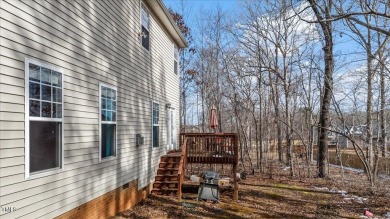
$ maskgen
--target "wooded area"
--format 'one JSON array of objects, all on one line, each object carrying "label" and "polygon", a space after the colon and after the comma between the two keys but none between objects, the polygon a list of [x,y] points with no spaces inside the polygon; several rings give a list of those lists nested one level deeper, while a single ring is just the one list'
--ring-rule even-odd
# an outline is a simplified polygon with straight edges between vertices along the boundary
[{"label": "wooded area", "polygon": [[[219,127],[218,132],[239,133],[239,158],[242,169],[249,173],[255,170],[263,172],[268,164],[275,159],[290,166],[290,177],[328,177],[329,156],[336,156],[337,164],[343,166],[342,157],[343,150],[352,150],[361,163],[372,187],[377,181],[378,172],[389,175],[388,149],[389,89],[390,63],[389,54],[390,21],[389,2],[384,0],[339,1],[335,0],[309,1],[290,1],[282,0],[268,1],[244,0],[238,2],[239,7],[235,13],[229,13],[217,5],[194,13],[186,1],[181,1],[180,10],[174,13],[174,17],[190,43],[190,47],[180,51],[181,93],[181,132],[210,132],[208,124],[208,111],[213,104],[217,107]],[[328,150],[329,146],[333,146],[336,153],[332,155]],[[195,22],[188,23],[189,16],[196,16]],[[310,171],[310,165],[317,165],[317,171]]]},{"label": "wooded area", "polygon": [[[180,112],[181,136],[199,136],[182,144],[182,158],[187,156],[187,147],[193,147],[191,154],[209,156],[205,159],[193,158],[197,161],[180,170],[179,198],[151,195],[143,203],[119,214],[116,218],[326,218],[390,218],[390,199],[390,158],[388,141],[390,129],[387,123],[390,118],[389,100],[390,70],[390,5],[388,0],[361,0],[357,1],[323,0],[292,1],[282,0],[237,0],[237,7],[229,11],[220,6],[228,1],[217,1],[196,11],[190,1],[176,0],[180,4],[170,11],[189,43],[190,47],[180,50],[181,101]],[[194,182],[201,177],[206,178],[204,171],[215,171],[228,178],[234,175],[234,187],[217,186],[217,197],[202,199],[203,187],[198,182],[193,189],[190,184],[182,184],[185,180]],[[228,157],[234,153],[217,153],[228,149],[219,137],[232,132],[238,142],[239,183],[236,183],[236,168],[230,169],[219,162],[208,162],[207,158],[216,161]],[[213,111],[216,106],[218,126],[209,122]],[[211,143],[203,135],[215,139]],[[181,159],[186,162],[192,159]]]}]

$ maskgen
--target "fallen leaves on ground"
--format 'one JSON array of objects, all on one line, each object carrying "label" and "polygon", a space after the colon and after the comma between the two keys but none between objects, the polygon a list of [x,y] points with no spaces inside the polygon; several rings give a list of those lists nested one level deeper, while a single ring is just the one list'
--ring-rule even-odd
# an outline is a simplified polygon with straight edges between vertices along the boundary
[{"label": "fallen leaves on ground", "polygon": [[256,172],[254,176],[250,176],[245,180],[239,181],[239,201],[235,202],[232,198],[233,189],[222,189],[219,203],[200,201],[196,201],[196,195],[183,194],[190,197],[179,203],[176,196],[161,196],[151,195],[146,199],[132,208],[118,214],[114,219],[135,218],[147,219],[152,218],[267,218],[362,218],[365,208],[373,213],[376,218],[385,218],[386,214],[390,215],[390,180],[381,178],[377,188],[370,188],[369,184],[362,174],[351,172],[344,173],[344,180],[342,180],[338,168],[330,168],[331,178],[327,179],[309,178],[301,179],[288,177],[289,171],[281,165],[273,169],[272,179],[269,179],[269,175]]}]

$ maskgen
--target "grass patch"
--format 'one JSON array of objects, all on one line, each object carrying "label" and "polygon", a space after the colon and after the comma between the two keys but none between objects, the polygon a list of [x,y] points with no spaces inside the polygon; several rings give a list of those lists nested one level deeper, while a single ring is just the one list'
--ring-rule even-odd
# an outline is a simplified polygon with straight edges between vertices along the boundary
[{"label": "grass patch", "polygon": [[272,187],[279,188],[289,189],[300,190],[306,190],[306,188],[294,185],[282,184],[273,184]]}]

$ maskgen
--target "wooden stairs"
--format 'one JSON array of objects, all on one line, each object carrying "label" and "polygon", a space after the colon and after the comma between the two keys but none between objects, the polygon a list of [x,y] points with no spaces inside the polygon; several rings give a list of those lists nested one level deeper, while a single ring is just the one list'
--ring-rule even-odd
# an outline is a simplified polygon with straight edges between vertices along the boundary
[{"label": "wooden stairs", "polygon": [[168,154],[161,157],[160,161],[159,168],[157,171],[157,175],[156,175],[154,184],[153,185],[152,194],[163,195],[176,195],[178,194],[179,184],[179,177],[178,175],[181,156],[180,154],[176,153],[171,153],[173,154]]}]

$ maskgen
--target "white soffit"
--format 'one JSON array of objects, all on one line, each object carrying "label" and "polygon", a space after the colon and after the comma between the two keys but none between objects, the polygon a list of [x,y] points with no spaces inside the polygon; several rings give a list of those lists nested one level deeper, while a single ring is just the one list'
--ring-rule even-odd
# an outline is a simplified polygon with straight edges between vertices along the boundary
[{"label": "white soffit", "polygon": [[163,3],[162,0],[144,0],[149,6],[152,11],[156,14],[170,34],[178,47],[183,48],[187,47],[189,45],[188,44],[180,30],[177,26],[175,22],[167,9]]}]

